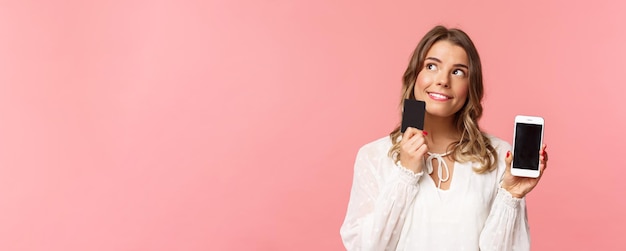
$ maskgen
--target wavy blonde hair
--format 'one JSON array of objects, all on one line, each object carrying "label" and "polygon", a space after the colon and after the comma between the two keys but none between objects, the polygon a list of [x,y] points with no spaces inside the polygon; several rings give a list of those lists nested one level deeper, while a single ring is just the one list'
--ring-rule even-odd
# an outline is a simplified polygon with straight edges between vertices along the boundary
[{"label": "wavy blonde hair", "polygon": [[[426,55],[434,43],[444,40],[448,41],[463,48],[467,54],[469,61],[469,84],[468,97],[464,105],[455,115],[454,122],[458,131],[462,133],[459,140],[452,143],[446,149],[451,152],[450,156],[454,161],[463,162],[469,161],[479,163],[480,167],[474,167],[474,171],[478,173],[485,173],[494,170],[496,166],[497,153],[490,140],[479,128],[478,121],[483,111],[481,101],[483,97],[483,85],[481,64],[479,55],[472,41],[466,33],[459,29],[451,29],[441,26],[436,26],[427,33],[419,43],[413,53],[408,66],[403,76],[402,94],[400,108],[404,106],[404,99],[415,99],[414,90],[417,77],[423,67]],[[393,145],[389,151],[389,156],[397,162],[400,158],[400,142],[399,138],[402,134],[398,125],[390,134]]]}]

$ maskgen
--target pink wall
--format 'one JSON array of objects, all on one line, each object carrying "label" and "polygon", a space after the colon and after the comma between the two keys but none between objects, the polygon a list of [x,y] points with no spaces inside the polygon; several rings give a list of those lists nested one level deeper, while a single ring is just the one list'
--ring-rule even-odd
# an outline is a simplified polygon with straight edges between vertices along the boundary
[{"label": "pink wall", "polygon": [[546,117],[546,139],[551,156],[550,167],[540,186],[527,198],[534,250],[618,250],[626,221],[623,147],[626,118],[621,98],[626,90],[625,4],[621,1],[586,1],[555,3],[516,1],[393,1],[247,1],[72,1],[1,1],[0,8],[0,250],[342,250],[339,230],[348,200],[354,157],[359,146],[386,134],[398,121],[397,107],[401,75],[416,41],[435,23],[463,28],[472,36],[482,56],[486,78],[486,110],[482,124],[484,130],[510,141],[514,114],[536,114]]}]

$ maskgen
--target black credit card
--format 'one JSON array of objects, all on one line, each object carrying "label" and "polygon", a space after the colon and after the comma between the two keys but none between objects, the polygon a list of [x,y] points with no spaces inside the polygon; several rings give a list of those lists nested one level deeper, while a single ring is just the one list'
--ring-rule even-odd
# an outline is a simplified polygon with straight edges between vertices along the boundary
[{"label": "black credit card", "polygon": [[404,102],[401,127],[401,132],[404,133],[408,127],[413,127],[423,131],[424,126],[425,108],[425,102],[420,100],[410,99],[405,99]]}]

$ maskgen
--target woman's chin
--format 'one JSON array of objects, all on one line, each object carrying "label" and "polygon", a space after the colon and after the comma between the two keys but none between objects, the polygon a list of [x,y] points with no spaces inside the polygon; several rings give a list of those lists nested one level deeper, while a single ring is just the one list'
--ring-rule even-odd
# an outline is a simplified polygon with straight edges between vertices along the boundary
[{"label": "woman's chin", "polygon": [[427,116],[441,118],[454,118],[455,114],[455,112],[451,111],[443,111],[439,110],[429,111],[428,108],[426,112]]}]

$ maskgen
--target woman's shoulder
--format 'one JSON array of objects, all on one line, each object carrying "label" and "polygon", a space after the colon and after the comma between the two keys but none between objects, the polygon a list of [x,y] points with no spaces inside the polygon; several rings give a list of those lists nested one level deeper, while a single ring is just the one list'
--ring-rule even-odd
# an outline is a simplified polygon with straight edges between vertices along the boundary
[{"label": "woman's shoulder", "polygon": [[494,173],[497,177],[502,177],[506,169],[505,159],[506,155],[506,152],[511,150],[511,145],[506,141],[493,135],[488,134],[484,133],[485,136],[489,139],[491,144],[494,148],[496,150],[498,159],[496,162],[497,167],[497,171],[492,173]]},{"label": "woman's shoulder", "polygon": [[493,135],[487,133],[483,133],[489,140],[492,146],[499,151],[507,151],[511,149],[511,145],[506,141],[500,138]]},{"label": "woman's shoulder", "polygon": [[359,152],[380,152],[382,151],[386,153],[392,146],[391,138],[387,134],[387,136],[376,139],[367,143],[360,147]]},{"label": "woman's shoulder", "polygon": [[390,136],[385,136],[369,142],[361,146],[357,154],[357,162],[373,164],[369,166],[379,169],[380,167],[393,162],[389,155],[389,151],[392,146],[392,142]]}]

